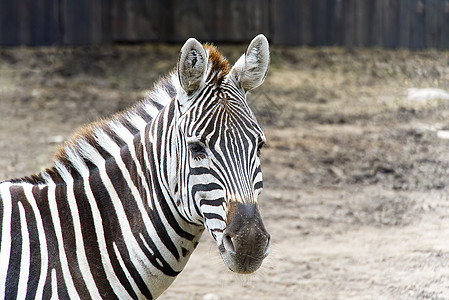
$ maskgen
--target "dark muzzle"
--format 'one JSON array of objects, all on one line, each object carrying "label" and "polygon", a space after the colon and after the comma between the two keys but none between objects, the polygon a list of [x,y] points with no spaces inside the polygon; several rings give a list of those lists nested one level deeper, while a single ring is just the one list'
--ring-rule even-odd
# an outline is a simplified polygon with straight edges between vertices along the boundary
[{"label": "dark muzzle", "polygon": [[266,230],[260,215],[256,204],[243,204],[239,202],[231,202],[228,213],[227,226],[223,233],[222,243],[219,247],[222,257],[226,265],[233,271],[240,273],[251,273],[258,269],[262,263],[263,259],[268,255],[270,248],[270,236]]}]

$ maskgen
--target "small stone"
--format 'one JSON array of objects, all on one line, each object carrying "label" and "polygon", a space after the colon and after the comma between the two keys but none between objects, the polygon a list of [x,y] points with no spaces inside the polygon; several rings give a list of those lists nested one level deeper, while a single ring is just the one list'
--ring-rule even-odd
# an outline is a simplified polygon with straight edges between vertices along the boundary
[{"label": "small stone", "polygon": [[220,297],[216,294],[212,293],[208,293],[204,295],[202,299],[205,300],[220,300]]},{"label": "small stone", "polygon": [[438,130],[437,133],[437,137],[441,139],[449,139],[449,130]]},{"label": "small stone", "polygon": [[57,136],[52,136],[47,138],[47,142],[51,144],[59,144],[63,142],[64,141],[64,137],[60,135],[55,135]]}]

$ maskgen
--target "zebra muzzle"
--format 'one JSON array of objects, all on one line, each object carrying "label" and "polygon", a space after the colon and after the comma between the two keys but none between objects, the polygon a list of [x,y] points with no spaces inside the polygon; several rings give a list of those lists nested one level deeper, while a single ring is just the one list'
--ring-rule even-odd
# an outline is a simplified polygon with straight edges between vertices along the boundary
[{"label": "zebra muzzle", "polygon": [[228,217],[227,227],[223,232],[223,237],[219,249],[224,262],[230,270],[240,273],[251,273],[257,270],[261,265],[265,257],[269,254],[271,242],[270,241],[270,236],[266,230],[260,215],[256,203],[246,204],[238,202],[231,202]]}]

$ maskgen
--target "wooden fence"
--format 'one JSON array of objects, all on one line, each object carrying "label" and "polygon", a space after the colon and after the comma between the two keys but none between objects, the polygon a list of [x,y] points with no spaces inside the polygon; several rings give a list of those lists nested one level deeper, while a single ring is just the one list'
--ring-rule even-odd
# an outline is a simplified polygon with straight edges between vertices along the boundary
[{"label": "wooden fence", "polygon": [[449,49],[449,0],[188,0],[0,0],[0,45],[85,45],[120,42],[182,42],[191,35],[203,41],[236,42],[246,42],[259,33],[265,33],[274,44],[289,45],[320,45],[360,46],[364,47],[377,46],[393,48],[399,47],[415,49],[430,48]]}]

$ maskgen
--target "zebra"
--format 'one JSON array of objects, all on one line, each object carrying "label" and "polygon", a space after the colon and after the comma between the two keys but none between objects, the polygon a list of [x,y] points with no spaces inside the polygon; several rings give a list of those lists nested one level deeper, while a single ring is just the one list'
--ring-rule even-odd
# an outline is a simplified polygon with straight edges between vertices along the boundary
[{"label": "zebra", "polygon": [[143,100],[127,110],[81,128],[57,150],[53,166],[37,174],[17,179],[3,181],[0,185],[0,299],[153,299],[161,295],[183,269],[205,230],[209,231],[215,242],[224,263],[232,272],[251,273],[258,269],[270,250],[270,238],[259,213],[258,198],[263,186],[259,155],[267,139],[246,101],[247,92],[261,85],[267,74],[269,63],[269,45],[265,36],[261,34],[253,39],[244,53],[232,67],[213,45],[200,43],[194,38],[189,38],[181,48],[177,67],[166,77],[160,80]]}]

